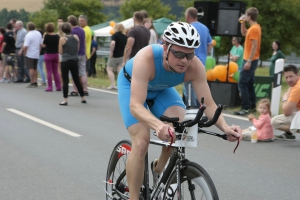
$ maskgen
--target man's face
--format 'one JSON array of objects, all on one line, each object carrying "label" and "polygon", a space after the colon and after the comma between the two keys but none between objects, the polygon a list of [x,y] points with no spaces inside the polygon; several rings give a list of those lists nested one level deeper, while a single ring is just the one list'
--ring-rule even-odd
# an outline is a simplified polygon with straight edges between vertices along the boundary
[{"label": "man's face", "polygon": [[237,39],[236,38],[232,38],[232,45],[236,45],[237,41]]},{"label": "man's face", "polygon": [[79,26],[83,28],[83,27],[87,26],[85,25],[87,24],[85,19],[83,18],[79,18],[78,23],[79,21]]},{"label": "man's face", "polygon": [[19,30],[23,27],[21,25],[16,23],[15,27],[17,31],[18,30]]},{"label": "man's face", "polygon": [[[168,61],[170,66],[175,69],[176,72],[181,73],[185,72],[190,64],[190,63],[194,56],[194,49],[183,47],[175,45],[172,45],[169,50],[168,55],[167,54],[168,45],[164,45],[165,51],[165,56],[168,56]],[[189,59],[187,58],[188,56],[189,58]]]},{"label": "man's face", "polygon": [[61,19],[58,19],[57,22],[58,24],[63,23],[65,22]]},{"label": "man's face", "polygon": [[293,71],[286,71],[288,72],[284,72],[284,76],[287,83],[290,87],[293,87],[297,82],[299,78],[299,75],[294,73]]}]

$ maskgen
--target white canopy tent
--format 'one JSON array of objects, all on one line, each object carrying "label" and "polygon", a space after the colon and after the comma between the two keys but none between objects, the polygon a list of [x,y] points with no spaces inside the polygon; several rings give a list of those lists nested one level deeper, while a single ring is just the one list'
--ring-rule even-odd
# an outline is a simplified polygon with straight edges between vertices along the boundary
[{"label": "white canopy tent", "polygon": [[[102,28],[94,31],[95,36],[98,37],[106,37],[111,36],[110,32],[112,28],[111,26],[107,26],[107,27]],[[134,25],[133,18],[130,18],[121,22],[118,22],[122,24],[124,24],[122,25],[126,28],[129,28],[133,26]]]}]

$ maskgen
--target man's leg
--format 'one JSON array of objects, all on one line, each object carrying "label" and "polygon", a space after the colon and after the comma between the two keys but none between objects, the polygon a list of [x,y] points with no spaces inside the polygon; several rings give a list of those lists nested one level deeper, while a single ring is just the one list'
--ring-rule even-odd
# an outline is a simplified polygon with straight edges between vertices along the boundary
[{"label": "man's leg", "polygon": [[258,60],[253,60],[251,63],[250,74],[251,72],[251,77],[249,81],[248,87],[250,104],[250,109],[255,109],[256,107],[256,97],[254,85],[254,80],[255,72],[257,68],[258,64]]},{"label": "man's leg", "polygon": [[[162,150],[157,162],[155,167],[154,165],[154,169],[158,174],[162,173],[163,170],[172,152],[172,150],[167,151],[168,148],[166,147],[162,147]],[[169,107],[164,113],[165,116],[173,117],[177,116],[179,117],[179,121],[184,121],[185,111],[185,109],[179,106],[171,106],[173,107]]]},{"label": "man's leg", "polygon": [[126,173],[130,190],[130,199],[133,200],[139,200],[139,196],[140,188],[142,184],[144,176],[144,170],[145,156],[147,152],[149,144],[150,138],[150,129],[142,124],[138,123],[137,124],[131,125],[128,129],[129,132],[131,137],[132,143],[132,149],[130,155],[127,160],[126,167]]},{"label": "man's leg", "polygon": [[287,133],[288,133],[293,134],[291,133],[290,133],[290,129],[291,123],[295,114],[295,113],[289,116],[286,116],[282,114],[276,116],[271,119],[271,123],[274,128],[275,129],[283,131]]}]

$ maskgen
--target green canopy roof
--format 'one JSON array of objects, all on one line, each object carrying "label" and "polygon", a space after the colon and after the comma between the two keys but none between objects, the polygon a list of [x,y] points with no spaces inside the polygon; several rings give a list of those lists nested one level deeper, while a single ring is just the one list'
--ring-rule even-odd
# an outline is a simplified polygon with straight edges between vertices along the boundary
[{"label": "green canopy roof", "polygon": [[90,29],[93,31],[103,28],[110,25],[110,22],[113,21],[117,23],[119,21],[113,20],[109,20],[111,21],[104,22],[96,25],[90,26]]},{"label": "green canopy roof", "polygon": [[167,26],[173,22],[171,19],[166,18],[162,17],[164,18],[160,18],[153,21],[153,24],[155,28],[158,35],[162,35],[164,31],[167,27]]}]

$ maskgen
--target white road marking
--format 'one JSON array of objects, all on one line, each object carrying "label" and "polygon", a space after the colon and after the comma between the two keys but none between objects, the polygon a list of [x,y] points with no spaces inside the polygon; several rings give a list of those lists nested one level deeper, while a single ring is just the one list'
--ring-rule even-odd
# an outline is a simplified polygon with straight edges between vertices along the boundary
[{"label": "white road marking", "polygon": [[226,114],[222,113],[223,116],[237,119],[241,120],[248,121],[248,118],[241,117],[228,114]]},{"label": "white road marking", "polygon": [[71,136],[74,137],[78,137],[82,136],[78,134],[73,132],[60,127],[47,122],[32,116],[17,110],[10,108],[11,109],[6,109],[9,111],[14,113],[31,120],[46,126],[61,132]]}]

